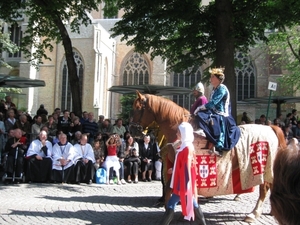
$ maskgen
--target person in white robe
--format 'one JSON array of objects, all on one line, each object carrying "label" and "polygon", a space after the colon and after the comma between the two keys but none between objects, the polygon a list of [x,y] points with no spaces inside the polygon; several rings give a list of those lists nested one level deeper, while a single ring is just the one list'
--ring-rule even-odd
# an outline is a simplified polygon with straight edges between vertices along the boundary
[{"label": "person in white robe", "polygon": [[59,135],[59,142],[54,145],[53,148],[53,167],[52,165],[53,173],[53,178],[54,182],[57,182],[70,183],[74,182],[74,153],[75,153],[73,145],[67,141],[67,135],[63,133]]},{"label": "person in white robe", "polygon": [[31,182],[50,182],[52,178],[51,174],[52,172],[52,144],[47,139],[47,135],[46,131],[41,131],[39,134],[38,139],[32,141],[30,145],[26,155],[27,163],[26,181]]},{"label": "person in white robe", "polygon": [[75,150],[74,157],[74,162],[75,166],[74,170],[75,176],[75,181],[78,185],[81,181],[88,184],[92,184],[92,180],[94,176],[95,172],[94,163],[95,163],[95,159],[93,150],[92,146],[88,143],[87,144],[88,138],[86,134],[82,134],[80,140],[80,144],[75,144],[74,147],[74,152]]}]

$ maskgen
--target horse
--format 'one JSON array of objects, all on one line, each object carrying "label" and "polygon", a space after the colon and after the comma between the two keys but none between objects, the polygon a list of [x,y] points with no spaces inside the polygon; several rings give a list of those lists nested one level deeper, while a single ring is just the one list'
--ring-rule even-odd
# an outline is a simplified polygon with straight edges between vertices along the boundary
[{"label": "horse", "polygon": [[[273,178],[273,172],[272,168],[277,149],[286,147],[285,139],[282,131],[279,127],[254,124],[247,124],[245,125],[240,125],[241,136],[235,147],[229,151],[223,153],[223,157],[219,157],[209,154],[208,141],[204,138],[194,133],[195,139],[193,143],[195,147],[195,151],[198,164],[197,169],[198,173],[197,178],[197,188],[198,194],[207,197],[221,195],[246,193],[254,191],[254,187],[259,185],[259,198],[252,212],[245,217],[244,221],[249,222],[255,222],[260,216],[263,210],[262,205],[266,197],[268,191],[271,187]],[[166,183],[165,194],[165,204],[170,197],[171,193],[168,183],[172,175],[167,174],[167,170],[172,167],[175,157],[175,149],[173,144],[176,140],[176,131],[180,123],[190,121],[190,115],[189,111],[179,106],[171,100],[162,97],[149,94],[143,95],[137,91],[137,97],[133,104],[133,120],[129,130],[136,135],[141,135],[144,127],[146,127],[154,121],[158,124],[168,143],[161,150],[164,168],[164,178]]]}]

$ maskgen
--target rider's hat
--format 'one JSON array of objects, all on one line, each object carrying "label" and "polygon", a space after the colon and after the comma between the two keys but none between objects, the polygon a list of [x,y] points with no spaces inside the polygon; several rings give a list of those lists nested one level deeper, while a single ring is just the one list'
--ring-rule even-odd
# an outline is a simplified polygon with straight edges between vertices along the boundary
[{"label": "rider's hat", "polygon": [[204,85],[200,82],[196,84],[193,90],[197,90],[197,91],[202,93],[203,95],[204,93]]}]

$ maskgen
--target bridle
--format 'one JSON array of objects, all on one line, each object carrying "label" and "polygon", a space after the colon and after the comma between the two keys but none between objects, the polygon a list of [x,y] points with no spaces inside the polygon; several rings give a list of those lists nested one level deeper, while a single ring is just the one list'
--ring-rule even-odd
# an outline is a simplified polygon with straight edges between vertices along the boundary
[{"label": "bridle", "polygon": [[137,122],[130,122],[129,125],[130,127],[134,127],[138,130],[142,132],[143,130],[143,126],[140,125],[145,109],[147,101],[147,100],[146,96],[145,99],[141,100],[140,101],[141,107],[141,111],[139,119]]}]

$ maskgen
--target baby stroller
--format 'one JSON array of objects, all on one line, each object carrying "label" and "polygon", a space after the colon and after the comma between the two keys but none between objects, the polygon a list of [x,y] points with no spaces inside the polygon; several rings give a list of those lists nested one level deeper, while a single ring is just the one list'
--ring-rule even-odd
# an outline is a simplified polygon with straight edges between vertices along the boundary
[{"label": "baby stroller", "polygon": [[[24,152],[25,152],[20,146],[16,146],[15,151],[12,150],[10,153],[6,152],[4,153],[2,162],[2,166],[5,172],[4,173],[2,177],[2,181],[5,183],[9,183],[9,182],[13,183],[22,181],[23,182],[25,181],[24,170],[23,166],[24,160]],[[19,140],[21,141],[25,141],[22,143],[26,143],[26,139],[21,140],[22,138]]]}]

